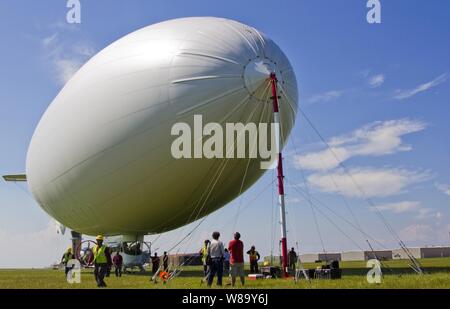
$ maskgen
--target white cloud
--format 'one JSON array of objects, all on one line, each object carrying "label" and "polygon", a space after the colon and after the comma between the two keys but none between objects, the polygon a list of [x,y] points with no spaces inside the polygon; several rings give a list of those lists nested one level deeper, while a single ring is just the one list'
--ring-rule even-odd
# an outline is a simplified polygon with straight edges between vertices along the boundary
[{"label": "white cloud", "polygon": [[437,189],[439,190],[445,194],[450,196],[450,185],[442,184],[436,184]]},{"label": "white cloud", "polygon": [[53,262],[59,262],[63,252],[71,244],[69,234],[62,236],[56,232],[55,225],[53,220],[49,220],[49,222],[45,229],[28,233],[14,233],[7,231],[0,230],[0,247],[4,249],[0,259],[0,267],[5,268],[19,268],[42,267],[47,267]]},{"label": "white cloud", "polygon": [[416,201],[404,201],[400,202],[396,202],[377,205],[375,207],[371,207],[372,212],[376,210],[382,211],[386,211],[394,213],[394,214],[413,213],[415,214],[416,219],[422,220],[425,219],[432,219],[439,220],[443,217],[442,213],[431,208],[422,207],[420,202]]},{"label": "white cloud", "polygon": [[419,93],[426,91],[443,83],[447,81],[448,77],[448,73],[445,73],[430,81],[420,85],[412,89],[406,90],[397,90],[395,96],[394,94],[394,99],[401,100],[409,98]]},{"label": "white cloud", "polygon": [[295,166],[299,168],[303,168],[313,170],[327,170],[332,169],[338,166],[342,162],[346,160],[350,157],[350,154],[346,148],[342,147],[331,147],[324,150],[317,152],[313,152],[307,153],[303,155],[294,155],[294,162]]},{"label": "white cloud", "polygon": [[416,218],[421,220],[430,218],[438,220],[442,218],[442,213],[440,212],[438,212],[430,208],[420,208],[417,210],[417,214]]},{"label": "white cloud", "polygon": [[96,52],[96,51],[93,46],[90,45],[85,43],[86,44],[78,44],[75,46],[73,48],[74,53],[80,55],[80,56],[84,56],[89,58],[93,56]]},{"label": "white cloud", "polygon": [[417,210],[420,208],[420,202],[414,201],[404,201],[400,202],[389,203],[378,205],[375,206],[377,210],[383,211],[387,211],[398,214],[412,211]]},{"label": "white cloud", "polygon": [[318,94],[317,94],[307,99],[307,102],[312,104],[326,102],[336,99],[340,97],[344,94],[345,91],[341,90],[332,90],[324,93]]},{"label": "white cloud", "polygon": [[59,60],[55,60],[55,65],[58,76],[58,79],[62,85],[69,81],[72,76],[76,73],[81,66],[82,62],[72,59],[71,60],[65,59],[57,59]]},{"label": "white cloud", "polygon": [[422,224],[414,224],[406,227],[400,231],[399,235],[402,240],[407,241],[429,241],[429,240],[434,238],[434,233],[433,229],[430,225]]},{"label": "white cloud", "polygon": [[426,245],[430,245],[434,246],[437,245],[441,245],[448,242],[449,232],[450,228],[450,224],[443,225],[437,224],[427,224],[419,223],[417,224],[411,224],[400,230],[399,235],[401,239],[408,242],[411,242],[415,245],[422,246]]},{"label": "white cloud", "polygon": [[379,87],[383,84],[385,80],[385,76],[382,74],[378,74],[373,76],[369,79],[369,83],[370,87],[375,88]]},{"label": "white cloud", "polygon": [[308,176],[307,180],[313,187],[323,192],[330,193],[335,193],[344,195],[348,197],[384,197],[394,195],[403,191],[408,185],[429,179],[430,175],[427,173],[394,168],[389,169],[357,168],[353,168],[348,171],[349,174],[342,170],[337,170],[326,173],[315,173]]},{"label": "white cloud", "polygon": [[49,47],[52,43],[53,42],[56,40],[57,36],[56,32],[55,34],[51,34],[53,35],[47,37],[42,40],[42,45],[45,47]]},{"label": "white cloud", "polygon": [[381,122],[379,121],[366,125],[346,135],[337,136],[332,138],[328,141],[330,148],[316,152],[310,152],[305,154],[294,156],[294,162],[297,167],[313,170],[328,170],[338,167],[340,163],[356,156],[378,156],[395,153],[401,151],[408,151],[413,148],[408,145],[404,145],[401,138],[404,135],[420,131],[426,129],[426,124],[420,121],[405,119],[400,119]]},{"label": "white cloud", "polygon": [[[59,84],[64,85],[87,60],[95,54],[95,50],[91,44],[85,41],[73,38],[74,34],[62,36],[57,32],[41,40],[42,47],[46,57],[53,67],[54,73]],[[64,31],[64,30],[57,26],[58,31]]]}]

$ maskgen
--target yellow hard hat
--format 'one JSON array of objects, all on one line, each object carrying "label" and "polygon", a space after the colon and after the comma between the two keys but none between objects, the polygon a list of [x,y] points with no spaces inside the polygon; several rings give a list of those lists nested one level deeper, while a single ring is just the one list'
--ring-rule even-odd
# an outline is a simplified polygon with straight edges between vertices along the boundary
[{"label": "yellow hard hat", "polygon": [[104,236],[102,235],[97,235],[96,240],[102,240],[103,241],[104,240]]},{"label": "yellow hard hat", "polygon": [[265,266],[269,266],[270,265],[269,261],[264,261],[263,265]]},{"label": "yellow hard hat", "polygon": [[72,247],[69,247],[67,250],[67,252],[72,252]]}]

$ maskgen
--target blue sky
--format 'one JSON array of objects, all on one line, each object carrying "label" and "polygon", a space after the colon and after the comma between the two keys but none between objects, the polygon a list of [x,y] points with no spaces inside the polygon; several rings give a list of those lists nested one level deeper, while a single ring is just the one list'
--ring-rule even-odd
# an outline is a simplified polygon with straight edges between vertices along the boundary
[{"label": "blue sky", "polygon": [[[300,91],[300,106],[332,148],[331,153],[300,114],[286,150],[289,246],[294,246],[297,241],[302,252],[331,251],[367,248],[364,237],[347,223],[333,215],[325,208],[312,205],[298,193],[308,191],[313,200],[318,199],[385,246],[392,248],[397,246],[379,218],[341,167],[336,162],[335,154],[405,242],[411,246],[449,244],[450,194],[450,74],[450,3],[446,1],[382,1],[382,24],[368,24],[366,20],[366,0],[338,1],[227,1],[222,2],[202,1],[81,1],[81,24],[66,24],[66,0],[24,1],[0,0],[0,34],[2,41],[0,52],[0,173],[4,174],[24,171],[26,151],[34,129],[47,106],[78,67],[98,51],[124,35],[147,25],[172,18],[191,16],[216,16],[234,19],[250,25],[266,33],[285,51],[295,69]],[[50,219],[32,199],[24,186],[0,182],[0,247],[15,248],[14,254],[0,256],[0,267],[44,266],[56,261],[68,243],[68,236],[57,235]],[[278,211],[272,200],[274,185],[258,195],[272,180],[273,172],[268,172],[255,186],[240,198],[208,217],[191,238],[179,248],[180,252],[196,250],[200,242],[215,229],[221,230],[225,241],[230,239],[233,225],[240,230],[247,245],[255,244],[263,254],[278,253],[279,228],[276,224]],[[160,237],[154,245],[162,250],[169,247],[192,227],[186,227]],[[238,204],[241,211],[239,221],[235,220]],[[319,229],[314,224],[315,213]]]}]

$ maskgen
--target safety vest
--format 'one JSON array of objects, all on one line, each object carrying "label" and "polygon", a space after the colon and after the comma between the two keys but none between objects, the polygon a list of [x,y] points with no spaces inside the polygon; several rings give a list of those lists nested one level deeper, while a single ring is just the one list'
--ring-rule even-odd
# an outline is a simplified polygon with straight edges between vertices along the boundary
[{"label": "safety vest", "polygon": [[68,262],[72,257],[72,253],[67,252],[64,254],[64,258],[63,260],[66,265]]},{"label": "safety vest", "polygon": [[250,250],[249,257],[251,262],[257,261],[257,251],[251,252]]},{"label": "safety vest", "polygon": [[93,262],[99,264],[105,264],[108,262],[107,259],[105,252],[107,247],[104,245],[103,245],[100,247],[97,246],[99,245],[95,245],[93,248],[93,256],[94,254]]},{"label": "safety vest", "polygon": [[202,262],[205,263],[206,261],[207,256],[208,254],[208,250],[207,246],[203,246],[201,253],[202,251]]}]

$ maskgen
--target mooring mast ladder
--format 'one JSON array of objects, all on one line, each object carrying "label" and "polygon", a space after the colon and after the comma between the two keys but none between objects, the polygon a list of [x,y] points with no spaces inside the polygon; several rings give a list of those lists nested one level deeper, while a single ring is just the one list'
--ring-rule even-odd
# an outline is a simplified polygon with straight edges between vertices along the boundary
[{"label": "mooring mast ladder", "polygon": [[275,130],[275,145],[278,157],[277,164],[278,191],[279,195],[280,213],[281,234],[282,268],[282,273],[284,277],[288,277],[288,267],[287,244],[287,238],[286,221],[285,208],[284,185],[284,179],[282,157],[280,117],[279,112],[278,94],[277,87],[277,79],[275,73],[271,73],[270,78],[272,94],[273,107]]}]

